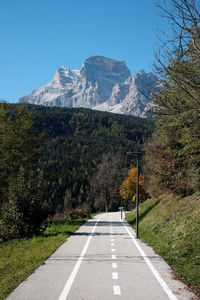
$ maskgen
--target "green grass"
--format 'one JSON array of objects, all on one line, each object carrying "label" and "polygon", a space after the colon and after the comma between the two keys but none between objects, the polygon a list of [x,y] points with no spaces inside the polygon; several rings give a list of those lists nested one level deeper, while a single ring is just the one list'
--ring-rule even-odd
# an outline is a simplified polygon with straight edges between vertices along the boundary
[{"label": "green grass", "polygon": [[44,263],[47,258],[64,242],[65,242],[67,237],[68,237],[80,227],[87,219],[77,219],[72,221],[68,220],[61,220],[52,222],[46,229],[43,235],[38,237],[34,237],[30,239],[24,240],[14,240],[10,241],[0,244],[0,299],[4,299],[20,282],[28,276],[39,266]]},{"label": "green grass", "polygon": [[[182,198],[171,198],[164,196],[158,199],[151,199],[140,205],[139,238],[154,248],[154,250],[166,260],[172,268],[177,277],[183,281],[195,291],[197,295],[200,295],[200,198],[190,207],[184,211],[180,211],[193,199],[198,195],[191,195],[193,196]],[[135,215],[132,211],[126,218],[129,223],[135,228]],[[173,215],[179,211],[179,215]]]}]

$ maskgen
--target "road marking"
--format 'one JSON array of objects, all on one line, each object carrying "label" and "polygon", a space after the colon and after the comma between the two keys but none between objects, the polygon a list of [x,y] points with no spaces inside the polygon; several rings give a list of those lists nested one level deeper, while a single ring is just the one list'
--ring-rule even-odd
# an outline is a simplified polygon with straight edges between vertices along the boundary
[{"label": "road marking", "polygon": [[81,254],[78,259],[69,277],[65,286],[60,295],[58,300],[66,300],[68,296],[70,290],[80,266],[87,250],[91,240],[93,236],[93,234],[99,221],[100,221],[100,217],[95,224],[86,242]]},{"label": "road marking", "polygon": [[118,278],[118,273],[117,272],[113,272],[112,274],[112,278],[113,280],[117,280]]},{"label": "road marking", "polygon": [[110,250],[113,252],[115,252],[115,249],[113,248]]},{"label": "road marking", "polygon": [[111,246],[114,246],[114,243],[112,241]]},{"label": "road marking", "polygon": [[114,242],[114,240],[115,239],[111,238],[111,242]]},{"label": "road marking", "polygon": [[116,255],[112,255],[112,258],[113,260],[116,259]]},{"label": "road marking", "polygon": [[121,295],[121,293],[120,286],[113,286],[114,295]]},{"label": "road marking", "polygon": [[165,292],[168,296],[170,300],[178,300],[172,292],[165,281],[162,279],[160,275],[142,249],[130,231],[126,225],[129,223],[122,221],[120,218],[120,220],[124,226],[129,235],[132,239],[133,242],[141,254],[143,258],[152,272],[155,277]]},{"label": "road marking", "polygon": [[112,263],[112,267],[113,269],[117,269],[117,263]]}]

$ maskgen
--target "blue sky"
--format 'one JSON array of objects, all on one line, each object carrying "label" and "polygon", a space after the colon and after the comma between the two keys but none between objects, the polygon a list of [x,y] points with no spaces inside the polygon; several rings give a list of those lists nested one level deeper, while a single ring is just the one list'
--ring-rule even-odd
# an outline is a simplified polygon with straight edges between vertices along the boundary
[{"label": "blue sky", "polygon": [[163,28],[163,24],[164,20],[157,15],[153,0],[40,0],[0,0],[0,98],[11,102],[15,102],[22,96],[26,95],[36,88],[45,84],[51,80],[57,68],[62,65],[72,69],[80,69],[81,65],[85,58],[95,55],[101,55],[118,60],[125,60],[128,68],[134,73],[142,69],[147,72],[152,71],[153,53],[156,48],[156,36],[158,28]]}]

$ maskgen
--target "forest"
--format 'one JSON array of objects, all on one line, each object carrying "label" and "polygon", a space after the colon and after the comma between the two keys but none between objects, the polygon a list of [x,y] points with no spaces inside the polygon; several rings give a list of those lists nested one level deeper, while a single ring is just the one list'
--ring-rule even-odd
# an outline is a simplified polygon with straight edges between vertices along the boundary
[{"label": "forest", "polygon": [[[88,216],[91,212],[108,210],[110,211],[118,209],[120,201],[120,186],[128,169],[134,166],[134,160],[127,156],[127,152],[134,151],[142,151],[145,141],[151,136],[154,125],[152,121],[129,116],[119,115],[80,108],[76,109],[13,104],[2,102],[0,106],[1,142],[0,150],[1,156],[1,187],[0,191],[1,209],[1,232],[6,231],[10,227],[10,232],[6,238],[10,238],[18,229],[19,235],[25,236],[29,233],[35,233],[34,228],[41,231],[40,226],[47,215],[53,215],[64,212],[69,216],[78,211]],[[16,229],[16,222],[20,223]],[[28,212],[31,207],[32,211]]]},{"label": "forest", "polygon": [[[47,194],[46,198],[51,210],[51,214],[65,210],[70,210],[79,207],[84,208],[88,211],[95,211],[95,201],[91,190],[92,182],[105,154],[111,153],[115,156],[118,155],[117,161],[121,161],[121,166],[118,165],[118,173],[120,173],[120,169],[125,169],[130,167],[130,158],[127,158],[127,151],[141,151],[146,140],[151,135],[153,127],[153,122],[146,120],[130,116],[118,115],[81,108],[75,109],[52,107],[45,107],[28,105],[26,110],[33,114],[33,125],[34,129],[38,134],[45,133],[45,142],[41,154],[40,161],[40,165],[45,175],[47,182]],[[119,198],[119,191],[121,182],[118,182],[117,193],[115,197]],[[115,205],[110,204],[109,210],[115,210],[118,203]],[[110,167],[108,162],[109,173],[114,166]]]}]

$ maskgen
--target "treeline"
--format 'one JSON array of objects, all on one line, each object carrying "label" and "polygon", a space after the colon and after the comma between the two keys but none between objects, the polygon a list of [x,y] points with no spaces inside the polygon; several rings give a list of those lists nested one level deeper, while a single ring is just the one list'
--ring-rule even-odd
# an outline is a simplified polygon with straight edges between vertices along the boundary
[{"label": "treeline", "polygon": [[171,23],[174,34],[173,38],[167,40],[162,44],[168,46],[162,48],[156,62],[156,70],[160,77],[160,81],[162,88],[160,92],[154,95],[154,111],[157,116],[156,127],[152,139],[146,147],[146,174],[148,190],[153,194],[157,194],[161,192],[168,192],[180,195],[188,195],[200,189],[200,63],[199,59],[200,55],[200,14],[198,1],[180,0],[174,0],[169,3],[169,8],[165,5],[160,7],[163,14]]},{"label": "treeline", "polygon": [[[0,174],[1,178],[0,193],[0,239],[9,239],[15,237],[23,237],[35,234],[44,228],[43,224],[47,216],[62,212],[70,213],[78,209],[87,214],[96,210],[102,209],[113,210],[118,209],[119,203],[119,188],[122,181],[123,169],[131,166],[126,154],[129,151],[140,151],[143,147],[145,141],[151,134],[154,126],[152,121],[126,116],[94,111],[86,109],[76,109],[27,105],[13,105],[3,102],[0,105]],[[106,199],[104,196],[106,190]]]}]

